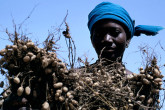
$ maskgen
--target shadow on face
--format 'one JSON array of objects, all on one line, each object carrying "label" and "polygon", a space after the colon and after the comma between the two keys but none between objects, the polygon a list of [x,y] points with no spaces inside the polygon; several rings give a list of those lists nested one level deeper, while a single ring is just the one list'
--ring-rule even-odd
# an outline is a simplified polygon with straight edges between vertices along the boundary
[{"label": "shadow on face", "polygon": [[98,56],[98,57],[105,58],[112,61],[117,61],[115,60],[120,59],[119,61],[122,61],[122,57],[125,50],[126,46],[129,42],[130,41],[130,37],[128,32],[128,28],[124,25],[121,23],[117,21],[108,19],[103,19],[105,20],[101,20],[94,24],[93,28],[92,29],[91,37],[91,41],[96,52]]}]

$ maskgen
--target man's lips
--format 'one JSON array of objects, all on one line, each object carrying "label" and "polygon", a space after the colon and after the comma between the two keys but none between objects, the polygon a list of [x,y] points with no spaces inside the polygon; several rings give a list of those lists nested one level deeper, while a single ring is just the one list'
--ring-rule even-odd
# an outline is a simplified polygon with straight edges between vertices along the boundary
[{"label": "man's lips", "polygon": [[115,48],[109,47],[105,47],[103,51],[106,52],[114,52],[115,50]]},{"label": "man's lips", "polygon": [[103,51],[105,52],[114,52],[116,50],[110,49],[106,50]]}]

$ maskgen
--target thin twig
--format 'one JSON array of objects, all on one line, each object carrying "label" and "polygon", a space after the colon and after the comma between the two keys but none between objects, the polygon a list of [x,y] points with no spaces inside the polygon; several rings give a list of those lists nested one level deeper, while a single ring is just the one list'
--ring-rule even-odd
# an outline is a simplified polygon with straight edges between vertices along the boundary
[{"label": "thin twig", "polygon": [[[99,94],[96,94],[101,99],[101,101],[103,101],[104,103],[107,104],[110,108],[112,108],[113,110],[117,110],[109,103],[109,101],[103,96],[101,94],[99,95]],[[82,80],[87,87],[94,93],[96,92],[86,82]],[[104,99],[102,97],[104,97]],[[100,95],[101,95],[101,96]],[[101,96],[102,96],[102,97]]]},{"label": "thin twig", "polygon": [[24,20],[20,25],[18,29],[20,30],[25,21],[29,19],[32,14],[37,6],[39,5],[37,3],[33,8],[30,13]]}]

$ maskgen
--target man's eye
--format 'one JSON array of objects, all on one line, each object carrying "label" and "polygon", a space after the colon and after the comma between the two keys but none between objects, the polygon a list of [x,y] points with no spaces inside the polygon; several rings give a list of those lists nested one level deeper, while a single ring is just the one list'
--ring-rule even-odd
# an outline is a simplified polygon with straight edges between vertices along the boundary
[{"label": "man's eye", "polygon": [[119,33],[120,33],[120,30],[117,30],[114,32]]},{"label": "man's eye", "polygon": [[121,33],[119,30],[115,30],[111,32],[112,37],[113,36],[116,37]]},{"label": "man's eye", "polygon": [[107,33],[105,31],[101,30],[99,31],[98,31],[94,34],[99,37],[106,35],[105,34]]}]

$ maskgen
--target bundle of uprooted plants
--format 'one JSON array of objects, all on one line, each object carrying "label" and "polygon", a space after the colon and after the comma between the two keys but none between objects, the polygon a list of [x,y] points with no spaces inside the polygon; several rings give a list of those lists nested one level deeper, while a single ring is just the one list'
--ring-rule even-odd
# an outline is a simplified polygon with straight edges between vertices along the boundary
[{"label": "bundle of uprooted plants", "polygon": [[160,90],[162,90],[161,85],[163,84],[162,80],[163,76],[161,73],[157,64],[156,58],[155,59],[154,57],[149,66],[148,64],[145,69],[141,68],[140,69],[140,73],[138,74],[132,73],[134,74],[127,74],[125,68],[122,64],[115,62],[110,65],[107,65],[107,61],[99,61],[93,65],[87,66],[86,67],[79,70],[79,75],[78,73],[76,74],[78,79],[76,83],[77,83],[76,89],[73,91],[76,91],[78,97],[77,98],[79,102],[79,108],[86,110],[128,110],[134,109],[132,110],[145,109],[160,109],[159,102],[160,104],[159,95]]},{"label": "bundle of uprooted plants", "polygon": [[[6,45],[6,47],[0,51],[1,58],[0,63],[1,74],[6,75],[9,81],[9,86],[2,93],[2,99],[8,100],[12,96],[20,97],[25,99],[29,102],[25,106],[35,109],[50,110],[50,109],[55,110],[63,109],[64,110],[120,110],[135,109],[159,109],[160,107],[159,93],[161,89],[163,75],[161,73],[157,64],[156,58],[154,58],[149,65],[144,68],[140,68],[140,74],[128,74],[123,64],[117,62],[109,63],[109,61],[103,60],[98,60],[95,64],[89,65],[76,69],[73,68],[69,70],[66,65],[57,56],[55,51],[53,51],[53,46],[54,44],[53,39],[47,40],[46,44],[46,48],[40,48],[34,43],[26,37],[19,38],[17,33],[15,32],[14,36],[14,40],[11,40],[13,44],[11,45]],[[8,103],[14,106],[19,106],[19,103]],[[67,35],[65,30],[65,36]],[[9,95],[9,90],[11,91]]]}]

